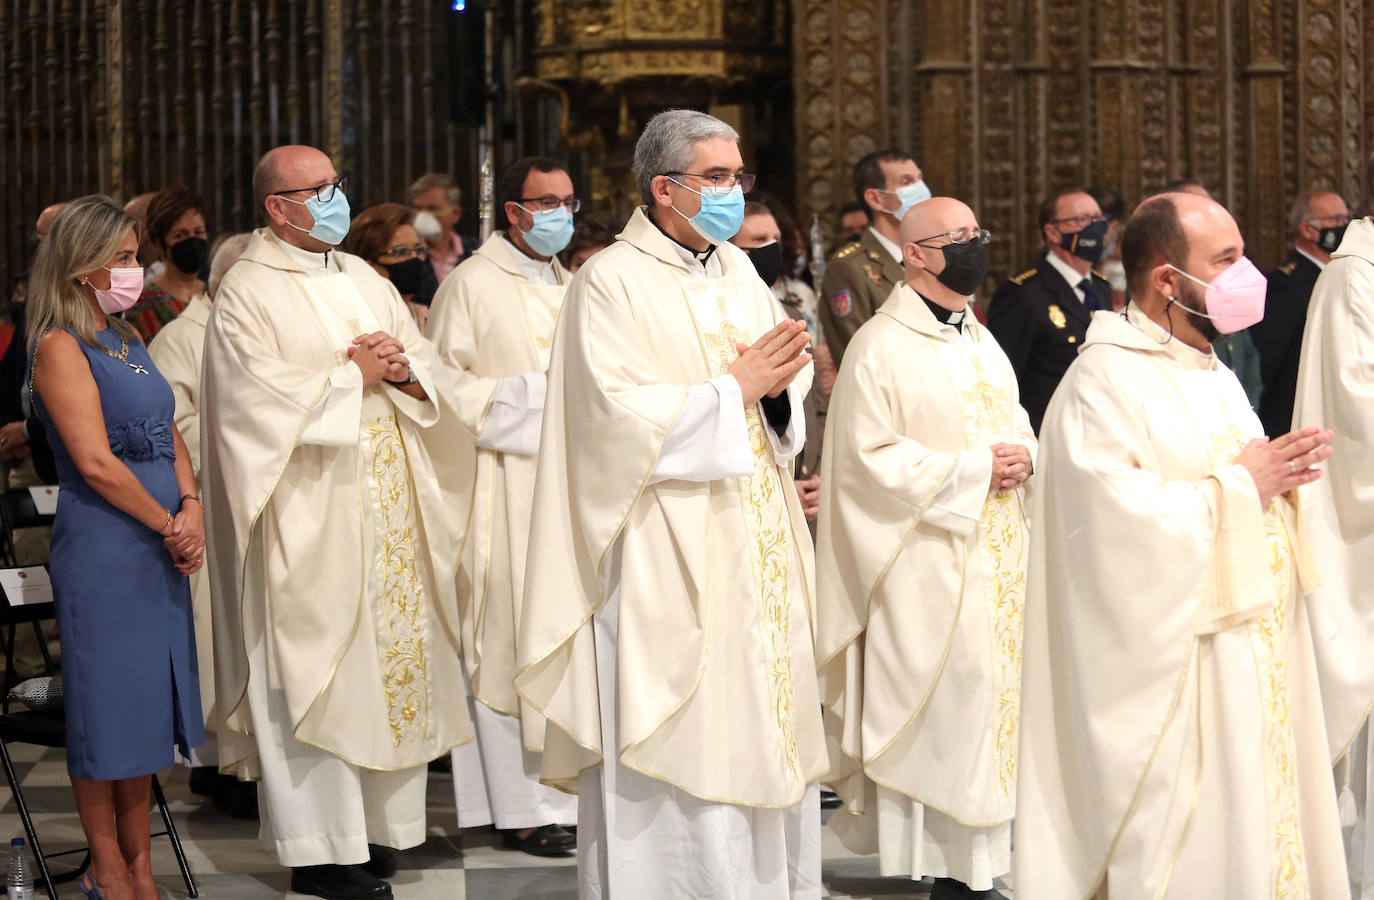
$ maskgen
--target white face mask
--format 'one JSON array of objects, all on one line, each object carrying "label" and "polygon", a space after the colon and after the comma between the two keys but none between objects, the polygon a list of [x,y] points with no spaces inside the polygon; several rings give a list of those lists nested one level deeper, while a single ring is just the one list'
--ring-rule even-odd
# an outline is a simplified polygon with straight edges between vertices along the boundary
[{"label": "white face mask", "polygon": [[1103,263],[1100,268],[1102,276],[1108,281],[1111,288],[1114,292],[1124,293],[1127,289],[1127,282],[1124,264],[1121,260],[1114,260]]}]

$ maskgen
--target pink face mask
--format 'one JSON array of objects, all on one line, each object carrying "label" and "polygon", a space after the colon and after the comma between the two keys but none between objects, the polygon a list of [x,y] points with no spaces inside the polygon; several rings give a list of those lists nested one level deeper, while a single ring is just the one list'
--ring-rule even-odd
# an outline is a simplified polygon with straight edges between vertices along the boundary
[{"label": "pink face mask", "polygon": [[1207,288],[1205,296],[1206,313],[1184,307],[1188,312],[1212,320],[1220,334],[1233,334],[1259,322],[1264,318],[1267,279],[1247,258],[1242,257],[1217,276],[1209,284],[1170,264],[1169,268]]},{"label": "pink face mask", "polygon": [[106,290],[95,289],[96,299],[101,309],[107,314],[113,314],[124,311],[135,305],[142,293],[144,281],[142,267],[122,268],[113,268],[105,267],[110,273],[110,288]]}]

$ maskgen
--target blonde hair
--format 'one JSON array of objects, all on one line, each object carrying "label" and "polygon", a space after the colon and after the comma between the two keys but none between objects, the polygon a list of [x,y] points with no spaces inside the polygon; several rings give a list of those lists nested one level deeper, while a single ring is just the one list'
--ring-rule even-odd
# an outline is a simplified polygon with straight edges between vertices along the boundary
[{"label": "blonde hair", "polygon": [[[29,348],[34,348],[42,337],[53,328],[71,329],[83,342],[96,347],[101,346],[96,336],[97,323],[85,294],[75,276],[104,266],[117,254],[130,228],[138,234],[139,224],[106,195],[91,195],[72,201],[57,215],[47,238],[39,248],[30,280],[26,311]],[[135,329],[121,319],[105,316],[107,323],[129,342],[140,340]]]}]

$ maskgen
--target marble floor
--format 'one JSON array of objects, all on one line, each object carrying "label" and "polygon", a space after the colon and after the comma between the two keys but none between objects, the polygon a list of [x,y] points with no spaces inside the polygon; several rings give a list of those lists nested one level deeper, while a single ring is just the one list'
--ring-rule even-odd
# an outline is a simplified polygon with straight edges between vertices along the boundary
[{"label": "marble floor", "polygon": [[[559,900],[576,897],[575,858],[540,859],[504,849],[491,829],[456,829],[451,777],[431,772],[429,784],[429,838],[424,845],[399,854],[400,872],[391,880],[396,900]],[[289,876],[258,843],[256,823],[227,818],[187,789],[187,768],[176,768],[163,773],[161,779],[201,895],[206,899],[299,897],[288,892]],[[11,743],[10,751],[45,852],[54,853],[84,844],[61,751]],[[879,876],[876,859],[850,855],[827,827],[824,832],[823,876],[827,898],[927,898],[930,885]],[[187,894],[166,838],[154,840],[154,871],[165,898],[184,898]],[[23,830],[7,785],[0,786],[0,837],[23,836]],[[58,884],[59,898],[80,898],[75,884]],[[53,862],[55,871],[81,858],[77,856]]]}]

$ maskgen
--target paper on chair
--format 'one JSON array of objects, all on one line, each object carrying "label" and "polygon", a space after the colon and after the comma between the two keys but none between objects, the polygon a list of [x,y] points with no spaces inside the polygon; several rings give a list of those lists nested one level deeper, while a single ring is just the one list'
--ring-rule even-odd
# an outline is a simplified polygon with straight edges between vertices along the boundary
[{"label": "paper on chair", "polygon": [[44,566],[25,567],[0,569],[0,584],[10,605],[15,606],[32,605],[52,602],[53,598],[51,583],[48,572]]},{"label": "paper on chair", "polygon": [[38,515],[55,515],[56,511],[59,492],[59,487],[55,485],[41,485],[28,488]]}]

